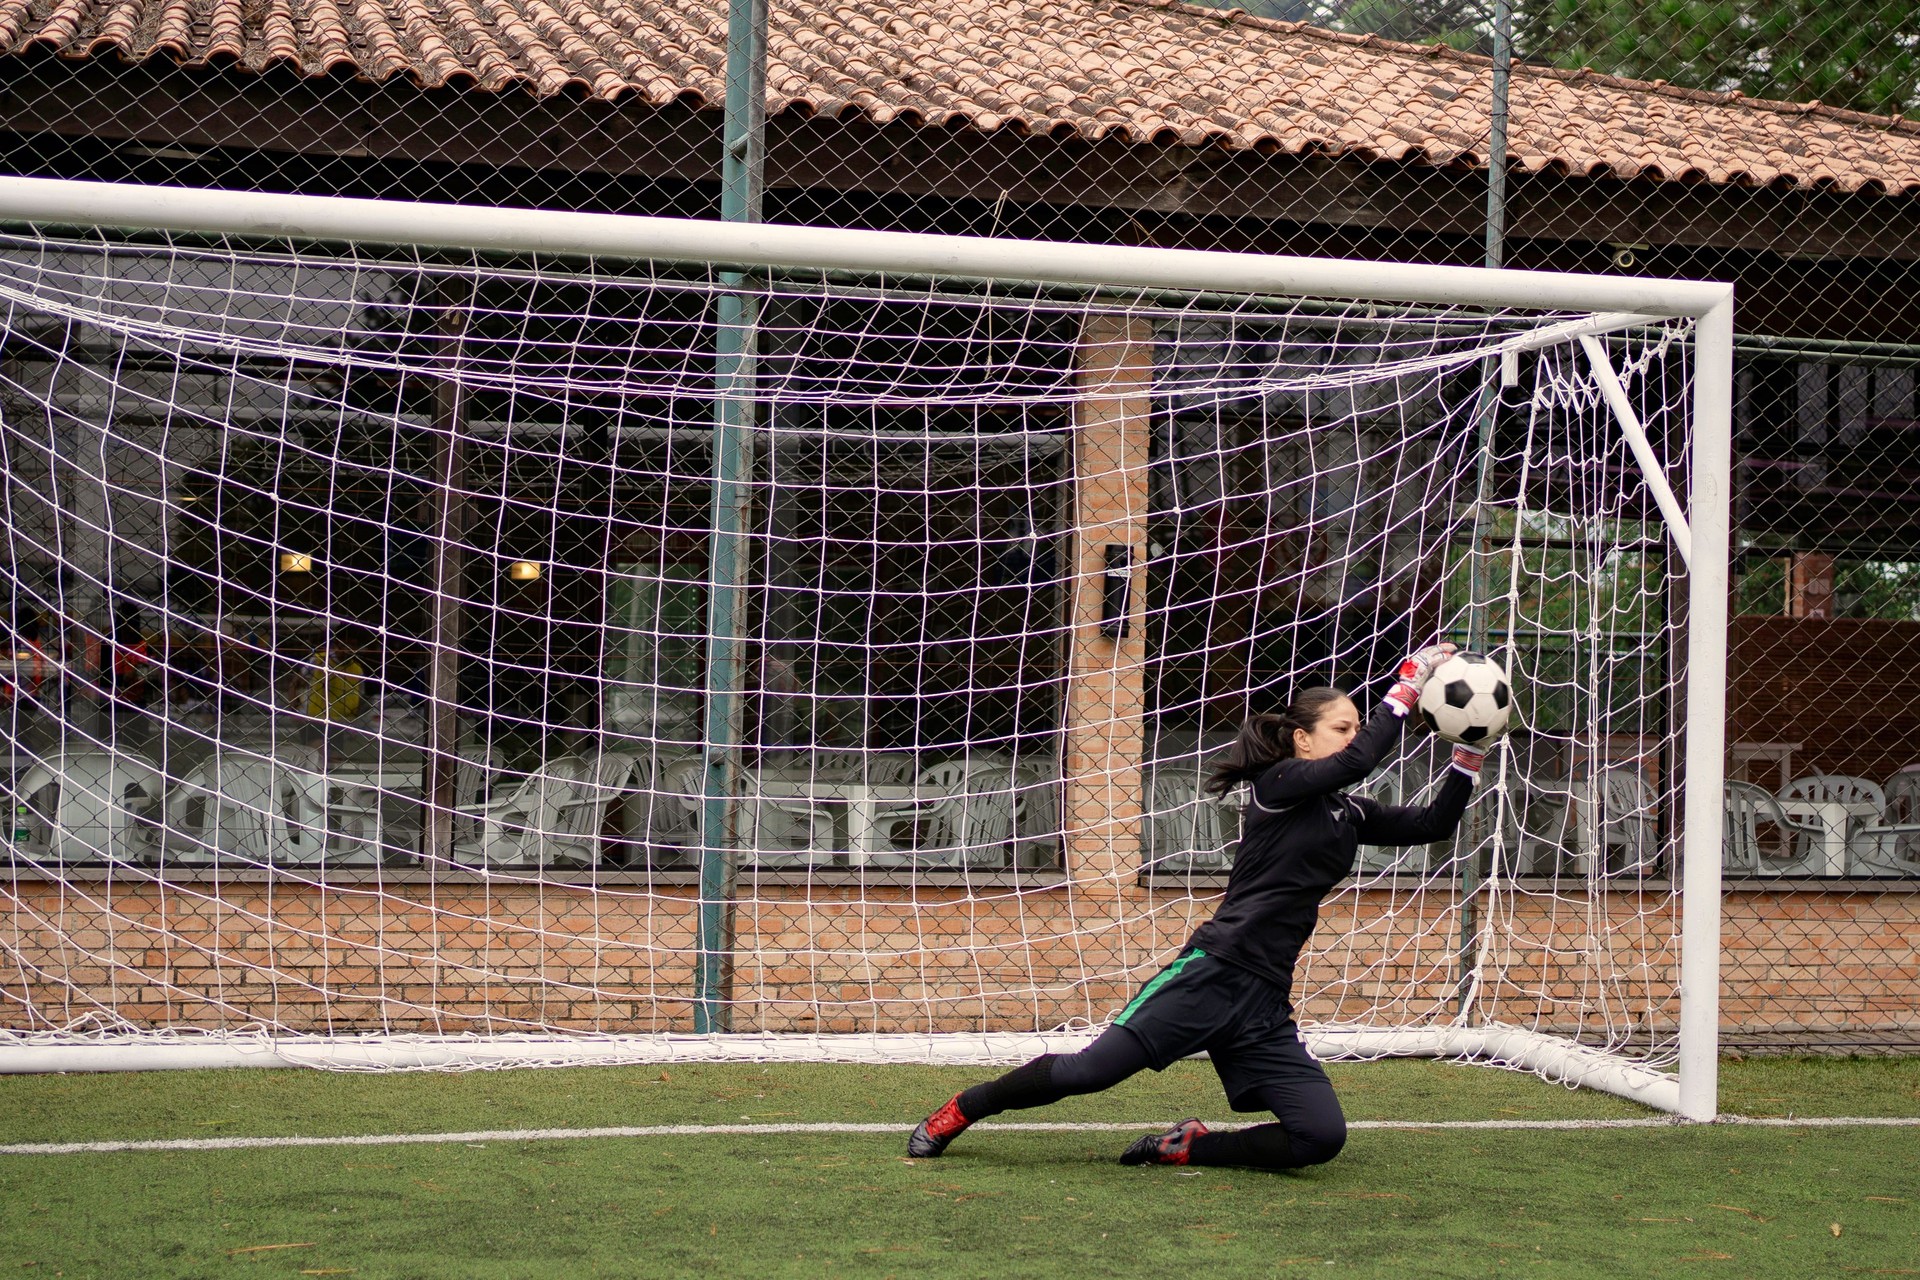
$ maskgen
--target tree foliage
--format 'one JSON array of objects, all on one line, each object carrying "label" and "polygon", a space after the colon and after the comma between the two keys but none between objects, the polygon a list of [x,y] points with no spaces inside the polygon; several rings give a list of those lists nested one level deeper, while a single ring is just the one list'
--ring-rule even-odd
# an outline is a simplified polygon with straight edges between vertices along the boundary
[{"label": "tree foliage", "polygon": [[[1740,91],[1752,97],[1821,103],[1880,114],[1920,114],[1920,0],[1513,0],[1514,46],[1516,59],[1717,91]],[[1211,0],[1222,7],[1235,4],[1254,15],[1413,42],[1438,42],[1483,53],[1491,53],[1494,0]]]},{"label": "tree foliage", "polygon": [[1516,53],[1529,60],[1720,91],[1738,90],[1752,97],[1819,102],[1875,113],[1898,114],[1920,110],[1920,0],[1519,0],[1514,9]]},{"label": "tree foliage", "polygon": [[1253,15],[1283,21],[1301,21],[1340,32],[1376,34],[1388,39],[1420,43],[1442,42],[1457,48],[1490,53],[1493,7],[1491,0],[1202,0],[1224,7],[1234,4]]}]

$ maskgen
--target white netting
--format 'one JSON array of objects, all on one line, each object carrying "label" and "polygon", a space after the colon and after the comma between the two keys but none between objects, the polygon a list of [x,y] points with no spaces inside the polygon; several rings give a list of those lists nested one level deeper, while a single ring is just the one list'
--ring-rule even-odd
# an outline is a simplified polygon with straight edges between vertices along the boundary
[{"label": "white netting", "polygon": [[[196,241],[20,238],[1,241],[0,465],[4,465],[12,791],[5,1017],[19,1044],[158,1036],[495,1037],[841,1034],[842,1053],[922,1056],[933,1033],[1031,1037],[1100,1024],[1213,907],[1231,863],[1239,813],[1197,785],[1239,721],[1305,683],[1341,683],[1369,707],[1394,659],[1435,633],[1501,654],[1515,674],[1519,729],[1493,760],[1460,841],[1424,850],[1363,850],[1357,876],[1334,896],[1298,979],[1303,1017],[1325,1030],[1503,1026],[1667,1061],[1675,1027],[1684,573],[1578,342],[1586,316],[1257,298],[1129,296],[769,273],[745,285],[706,268]],[[1684,501],[1689,334],[1680,324],[1609,336],[1608,351]],[[1438,777],[1432,740],[1416,734],[1370,789],[1409,802]],[[716,356],[738,333],[726,296],[746,298],[758,362],[741,371]]]}]

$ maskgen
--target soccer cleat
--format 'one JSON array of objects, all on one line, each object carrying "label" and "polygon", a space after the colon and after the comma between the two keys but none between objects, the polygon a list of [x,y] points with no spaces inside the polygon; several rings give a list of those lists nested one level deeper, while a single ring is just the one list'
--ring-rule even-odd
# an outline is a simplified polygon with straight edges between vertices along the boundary
[{"label": "soccer cleat", "polygon": [[1160,1164],[1167,1165],[1184,1165],[1188,1163],[1194,1139],[1208,1132],[1205,1125],[1195,1117],[1178,1122],[1164,1133],[1140,1138],[1127,1148],[1119,1158],[1123,1165]]},{"label": "soccer cleat", "polygon": [[940,1156],[951,1141],[967,1128],[971,1123],[961,1112],[958,1105],[959,1095],[957,1094],[914,1129],[907,1144],[908,1156],[918,1158],[928,1158]]}]

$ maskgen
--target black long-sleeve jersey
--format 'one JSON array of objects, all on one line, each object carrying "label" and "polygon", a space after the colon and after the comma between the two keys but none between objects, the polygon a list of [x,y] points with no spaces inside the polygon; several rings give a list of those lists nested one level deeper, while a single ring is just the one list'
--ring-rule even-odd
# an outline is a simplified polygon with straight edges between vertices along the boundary
[{"label": "black long-sleeve jersey", "polygon": [[1402,732],[1403,721],[1389,703],[1377,707],[1346,749],[1323,760],[1281,760],[1255,780],[1239,847],[1221,906],[1192,936],[1188,945],[1262,976],[1290,993],[1295,961],[1317,924],[1319,906],[1332,887],[1353,871],[1358,844],[1420,845],[1446,838],[1457,828],[1472,790],[1472,775],[1453,767],[1430,804],[1423,806],[1390,806],[1340,790],[1364,780],[1386,756]]}]

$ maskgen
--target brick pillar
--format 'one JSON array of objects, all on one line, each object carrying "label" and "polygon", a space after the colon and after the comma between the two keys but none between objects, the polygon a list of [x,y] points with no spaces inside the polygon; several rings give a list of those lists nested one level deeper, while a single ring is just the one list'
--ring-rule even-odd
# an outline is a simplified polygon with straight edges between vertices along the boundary
[{"label": "brick pillar", "polygon": [[1789,562],[1787,614],[1795,618],[1828,619],[1834,617],[1834,557],[1820,552],[1794,553]]},{"label": "brick pillar", "polygon": [[[1145,605],[1152,334],[1148,320],[1099,313],[1087,319],[1080,338],[1073,444],[1075,516],[1070,551],[1074,568],[1067,592],[1068,674],[1063,761],[1066,866],[1077,894],[1118,902],[1124,875],[1138,865],[1146,644]],[[1118,638],[1101,632],[1108,546],[1128,547],[1131,570],[1127,594],[1128,634]]]}]

